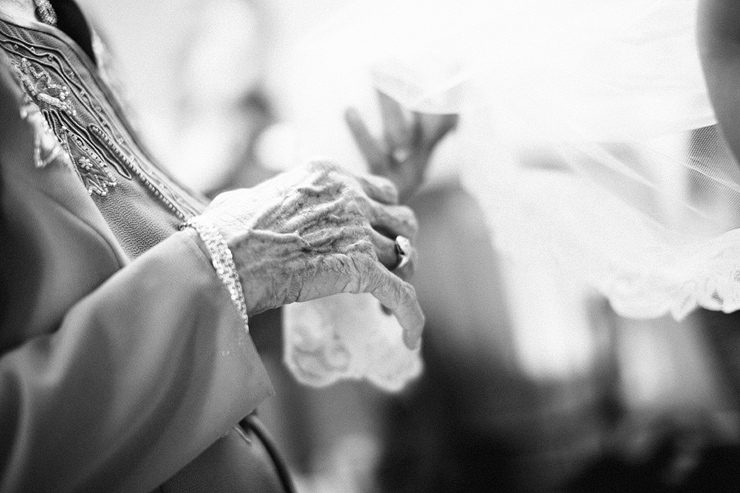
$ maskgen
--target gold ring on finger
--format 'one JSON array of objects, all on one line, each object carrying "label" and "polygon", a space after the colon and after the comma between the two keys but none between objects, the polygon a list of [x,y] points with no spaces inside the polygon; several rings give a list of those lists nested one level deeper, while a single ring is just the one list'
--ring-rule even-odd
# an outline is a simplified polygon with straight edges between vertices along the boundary
[{"label": "gold ring on finger", "polygon": [[404,268],[410,261],[411,249],[411,245],[410,241],[406,236],[398,235],[395,240],[395,249],[397,256],[397,261],[395,266],[390,270],[396,270]]}]

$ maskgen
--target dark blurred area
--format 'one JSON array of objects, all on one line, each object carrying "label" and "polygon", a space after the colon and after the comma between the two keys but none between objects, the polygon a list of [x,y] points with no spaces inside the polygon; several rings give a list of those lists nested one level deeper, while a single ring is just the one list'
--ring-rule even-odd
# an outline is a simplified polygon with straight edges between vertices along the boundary
[{"label": "dark blurred area", "polygon": [[[495,255],[475,218],[481,214],[473,200],[458,184],[450,183],[424,191],[413,201],[422,226],[418,243],[422,261],[418,274],[420,299],[429,316],[422,351],[426,371],[398,395],[385,394],[361,383],[344,383],[328,389],[311,389],[298,385],[280,362],[279,311],[254,318],[253,334],[262,354],[266,356],[279,395],[260,415],[276,432],[306,491],[423,492],[503,491],[512,492],[666,492],[736,491],[740,479],[740,447],[738,443],[736,402],[740,375],[740,336],[736,331],[740,315],[700,310],[685,322],[704,346],[699,364],[711,368],[712,392],[689,387],[702,379],[690,376],[691,368],[647,368],[652,374],[677,371],[681,386],[668,390],[676,399],[634,400],[625,381],[625,362],[618,352],[628,350],[632,329],[652,338],[670,353],[672,334],[683,335],[676,322],[667,319],[630,328],[612,312],[606,301],[595,298],[588,304],[592,327],[599,337],[598,355],[587,371],[550,379],[535,378],[517,363],[510,323],[502,307],[502,287],[489,282],[496,275]],[[351,466],[346,444],[369,445],[368,452],[355,455],[372,463]],[[673,366],[691,359],[673,348]],[[422,266],[441,261],[443,268],[426,271]],[[331,448],[346,454],[347,462],[338,461]],[[439,295],[441,279],[446,289]],[[456,240],[465,237],[464,247]]]}]

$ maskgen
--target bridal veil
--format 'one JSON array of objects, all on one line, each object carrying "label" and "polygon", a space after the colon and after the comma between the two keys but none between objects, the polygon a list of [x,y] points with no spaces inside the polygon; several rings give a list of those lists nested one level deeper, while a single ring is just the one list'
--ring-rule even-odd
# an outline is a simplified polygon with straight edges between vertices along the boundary
[{"label": "bridal veil", "polygon": [[721,138],[708,97],[696,47],[696,0],[470,0],[464,3],[441,0],[387,2],[348,2],[291,45],[277,73],[293,84],[294,151],[299,159],[321,153],[362,165],[340,117],[346,106],[363,104],[365,113],[372,112],[367,92],[370,85],[399,101],[410,111],[460,114],[459,130],[439,151],[443,167],[431,173],[455,172],[485,210],[493,243],[508,256],[555,263],[570,277],[593,287],[610,301],[617,314],[635,318],[654,318],[670,313],[679,320],[698,306],[728,312],[740,309],[740,192],[738,167]]}]

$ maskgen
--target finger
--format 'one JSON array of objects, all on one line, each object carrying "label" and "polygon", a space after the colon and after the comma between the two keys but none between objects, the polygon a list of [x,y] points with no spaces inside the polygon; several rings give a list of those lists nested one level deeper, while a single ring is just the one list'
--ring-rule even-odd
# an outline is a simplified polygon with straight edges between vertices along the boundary
[{"label": "finger", "polygon": [[438,114],[416,113],[424,138],[425,144],[430,151],[451,131],[456,128],[459,118],[457,114]]},{"label": "finger", "polygon": [[355,142],[366,160],[371,173],[383,175],[389,169],[389,162],[385,151],[379,142],[372,136],[365,123],[355,108],[349,108],[345,113],[345,119]]},{"label": "finger", "polygon": [[418,231],[418,222],[414,213],[411,209],[405,206],[374,204],[371,203],[372,207],[368,220],[374,229],[388,237],[394,239],[399,235],[403,235],[412,240]]},{"label": "finger", "polygon": [[346,237],[348,242],[353,242],[353,235],[358,237],[362,235],[362,228],[367,229],[368,220],[357,205],[352,203],[348,204],[341,197],[330,202],[307,206],[297,209],[286,217],[282,214],[274,216],[274,225],[272,229],[279,234],[297,234],[309,241],[314,249],[333,248],[340,237]]},{"label": "finger", "polygon": [[402,107],[397,101],[381,91],[377,91],[382,122],[384,133],[384,137],[389,149],[403,148],[408,149],[412,144],[407,120]]},{"label": "finger", "polygon": [[401,262],[402,258],[396,246],[396,241],[375,231],[369,231],[370,240],[376,253],[378,261],[392,273],[405,280],[410,280],[413,276],[415,263],[418,256],[415,248],[406,248],[404,254],[409,259],[405,262]]},{"label": "finger", "polygon": [[385,306],[391,310],[395,315],[403,329],[403,339],[406,346],[412,350],[418,347],[425,320],[423,313],[417,299],[415,289],[409,283],[404,281],[383,267],[375,261],[369,273],[372,281],[368,291]]},{"label": "finger", "polygon": [[370,175],[360,175],[358,178],[364,191],[370,198],[383,204],[392,205],[398,204],[399,200],[399,193],[397,187],[388,179],[380,176]]},{"label": "finger", "polygon": [[410,281],[413,277],[418,258],[418,254],[416,249],[412,247],[412,248],[406,250],[406,254],[409,259],[404,265],[400,265],[392,270],[391,272],[402,279],[406,281]]},{"label": "finger", "polygon": [[377,256],[378,261],[389,270],[393,270],[399,262],[399,256],[396,249],[395,241],[370,228],[369,235]]}]

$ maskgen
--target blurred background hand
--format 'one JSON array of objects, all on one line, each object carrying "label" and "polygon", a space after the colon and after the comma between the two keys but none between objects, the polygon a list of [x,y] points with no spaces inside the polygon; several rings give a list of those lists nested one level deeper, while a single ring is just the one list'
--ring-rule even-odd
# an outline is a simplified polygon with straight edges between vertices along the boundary
[{"label": "blurred background hand", "polygon": [[457,125],[458,116],[454,114],[429,114],[405,110],[397,101],[381,92],[377,92],[383,127],[383,136],[379,139],[372,135],[363,119],[355,108],[349,108],[345,115],[346,120],[354,139],[367,163],[371,173],[390,179],[398,188],[400,201],[404,204],[423,184],[432,155],[438,143]]}]

